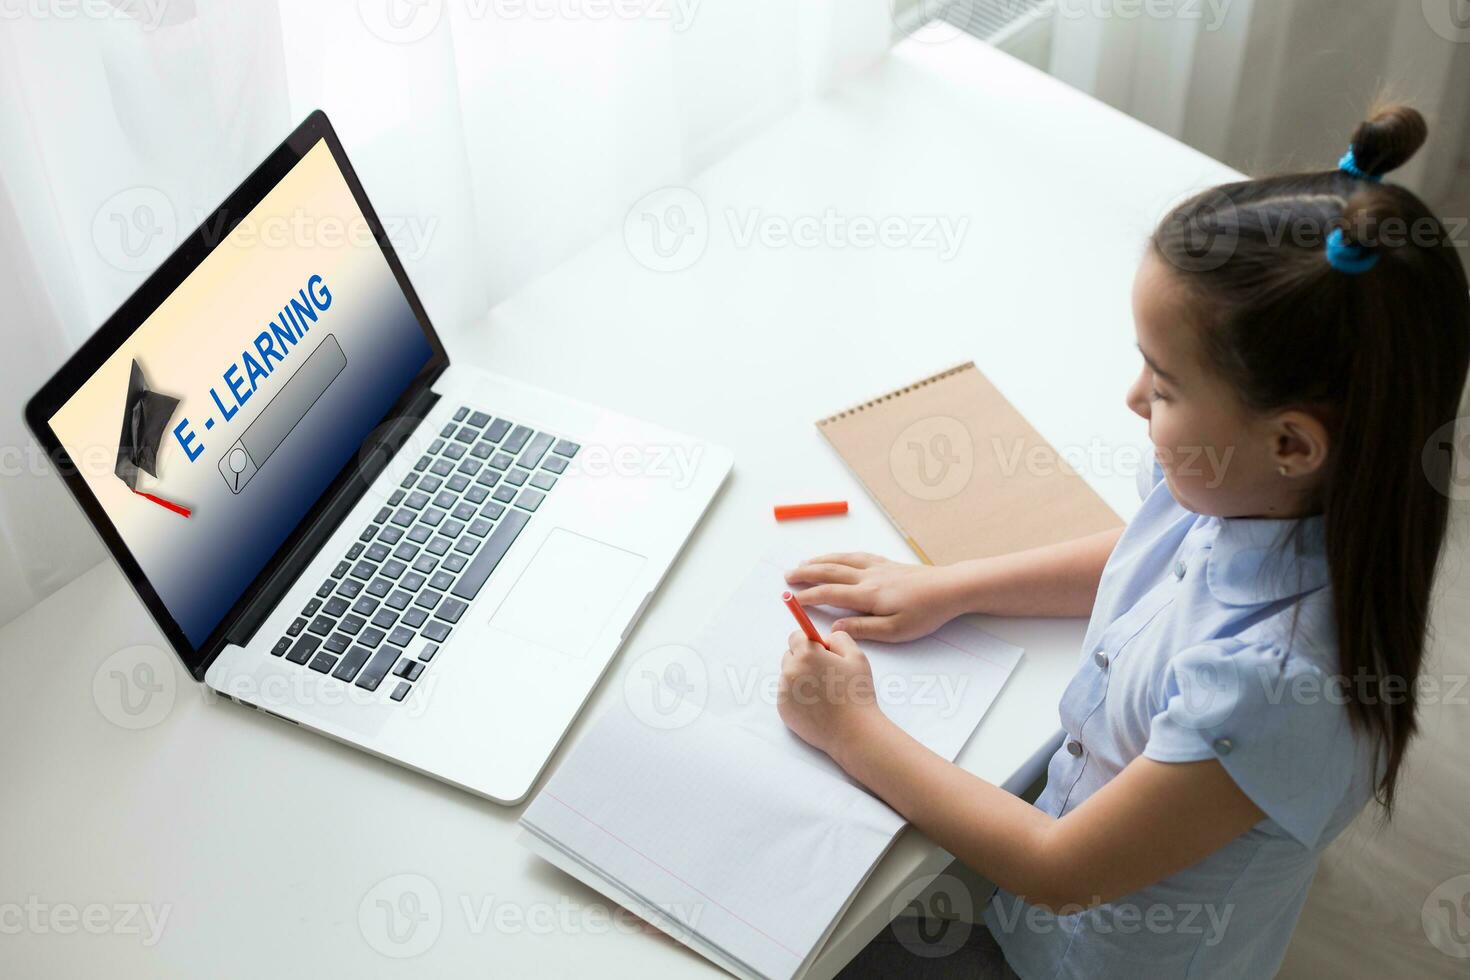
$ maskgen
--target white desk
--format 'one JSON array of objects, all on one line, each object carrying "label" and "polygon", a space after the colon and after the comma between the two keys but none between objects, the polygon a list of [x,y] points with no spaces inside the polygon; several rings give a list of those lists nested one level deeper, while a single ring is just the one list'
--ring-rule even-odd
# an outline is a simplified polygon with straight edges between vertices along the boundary
[{"label": "white desk", "polygon": [[[931,45],[904,43],[876,70],[792,116],[692,182],[710,217],[709,248],[690,269],[657,274],[636,263],[619,229],[448,341],[454,355],[734,447],[737,470],[598,692],[589,714],[620,694],[620,672],[644,650],[688,639],[763,551],[780,546],[806,551],[859,548],[905,557],[903,545],[815,432],[816,417],[971,357],[1059,449],[1097,456],[1083,474],[1125,516],[1135,507],[1131,471],[1145,432],[1123,405],[1123,390],[1136,367],[1128,295],[1145,234],[1168,203],[1186,191],[1233,177],[1232,171],[971,40]],[[529,856],[515,841],[518,814],[235,706],[211,702],[160,654],[163,719],[137,732],[120,727],[104,661],[121,647],[163,643],[111,564],[100,566],[0,631],[0,971],[8,975],[208,976],[645,976],[718,974],[711,965],[657,934],[629,934],[598,896]],[[989,621],[986,628],[1026,648],[1025,661],[959,761],[988,780],[1023,787],[1057,730],[1056,701],[1077,659],[1080,622]],[[822,216],[828,207],[841,216],[936,215],[970,219],[960,252],[950,262],[922,249],[738,246],[727,218]],[[846,914],[815,972],[835,974],[900,908],[905,887],[946,865],[948,857],[912,830],[904,835]],[[415,960],[380,955],[359,926],[359,907],[381,880],[401,873],[423,876],[442,902],[435,941]],[[773,502],[847,497],[850,517],[777,526],[769,516]],[[169,917],[151,949],[116,910],[85,912],[89,904],[145,903]],[[90,935],[65,909],[92,915],[104,934]],[[14,934],[17,914],[40,919]]]}]

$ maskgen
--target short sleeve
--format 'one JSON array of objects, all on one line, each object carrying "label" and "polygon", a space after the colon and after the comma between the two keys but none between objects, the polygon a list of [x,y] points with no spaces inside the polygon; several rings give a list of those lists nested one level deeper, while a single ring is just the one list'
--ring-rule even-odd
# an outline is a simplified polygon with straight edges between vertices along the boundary
[{"label": "short sleeve", "polygon": [[1136,477],[1136,485],[1140,499],[1146,499],[1163,478],[1163,473],[1161,465],[1157,459],[1150,459],[1147,465],[1139,467]]},{"label": "short sleeve", "polygon": [[1349,722],[1341,691],[1320,668],[1303,658],[1290,657],[1274,646],[1227,640],[1186,649],[1172,658],[1164,678],[1163,709],[1154,715],[1144,755],[1159,762],[1172,763],[1217,759],[1244,793],[1279,827],[1307,848],[1314,847],[1353,784],[1358,761],[1357,740]]}]

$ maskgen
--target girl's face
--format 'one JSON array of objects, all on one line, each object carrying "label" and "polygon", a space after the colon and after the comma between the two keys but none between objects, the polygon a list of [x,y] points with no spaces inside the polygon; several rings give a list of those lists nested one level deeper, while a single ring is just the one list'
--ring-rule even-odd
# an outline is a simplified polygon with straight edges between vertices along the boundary
[{"label": "girl's face", "polygon": [[1247,409],[1234,391],[1208,367],[1189,313],[1192,300],[1166,263],[1150,251],[1140,266],[1132,292],[1137,343],[1145,363],[1126,395],[1129,408],[1148,422],[1149,435],[1173,496],[1182,506],[1198,514],[1225,517],[1248,516],[1285,517],[1307,513],[1326,453],[1326,431],[1304,412],[1290,411],[1262,416]]}]

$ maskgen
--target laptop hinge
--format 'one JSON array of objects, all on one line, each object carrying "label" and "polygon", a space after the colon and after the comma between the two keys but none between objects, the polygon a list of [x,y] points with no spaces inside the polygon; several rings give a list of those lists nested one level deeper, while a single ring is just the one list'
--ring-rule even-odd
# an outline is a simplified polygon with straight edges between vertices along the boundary
[{"label": "laptop hinge", "polygon": [[337,528],[347,517],[436,403],[439,396],[432,391],[430,382],[425,384],[406,400],[403,411],[391,421],[376,428],[363,445],[358,455],[357,469],[338,491],[251,601],[237,617],[225,635],[227,643],[243,646],[249,643],[264,621]]}]

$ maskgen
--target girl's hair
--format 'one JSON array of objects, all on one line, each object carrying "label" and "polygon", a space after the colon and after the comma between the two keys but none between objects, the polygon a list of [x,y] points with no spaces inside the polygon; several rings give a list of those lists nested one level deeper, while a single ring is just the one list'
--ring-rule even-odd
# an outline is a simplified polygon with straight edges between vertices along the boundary
[{"label": "girl's hair", "polygon": [[[1354,727],[1369,734],[1378,768],[1377,798],[1390,813],[1405,749],[1416,730],[1414,693],[1424,651],[1432,581],[1447,526],[1452,461],[1441,430],[1457,416],[1470,358],[1470,289],[1459,255],[1441,223],[1412,192],[1376,179],[1407,162],[1428,137],[1424,118],[1409,106],[1383,106],[1357,128],[1341,168],[1227,184],[1185,201],[1164,219],[1150,241],[1153,252],[1171,265],[1195,302],[1206,361],[1238,391],[1246,408],[1262,413],[1293,407],[1312,411],[1329,428],[1331,444],[1321,496],[1341,671]],[[1342,228],[1334,255],[1345,248],[1372,267],[1353,273],[1329,258],[1328,238]]]}]

